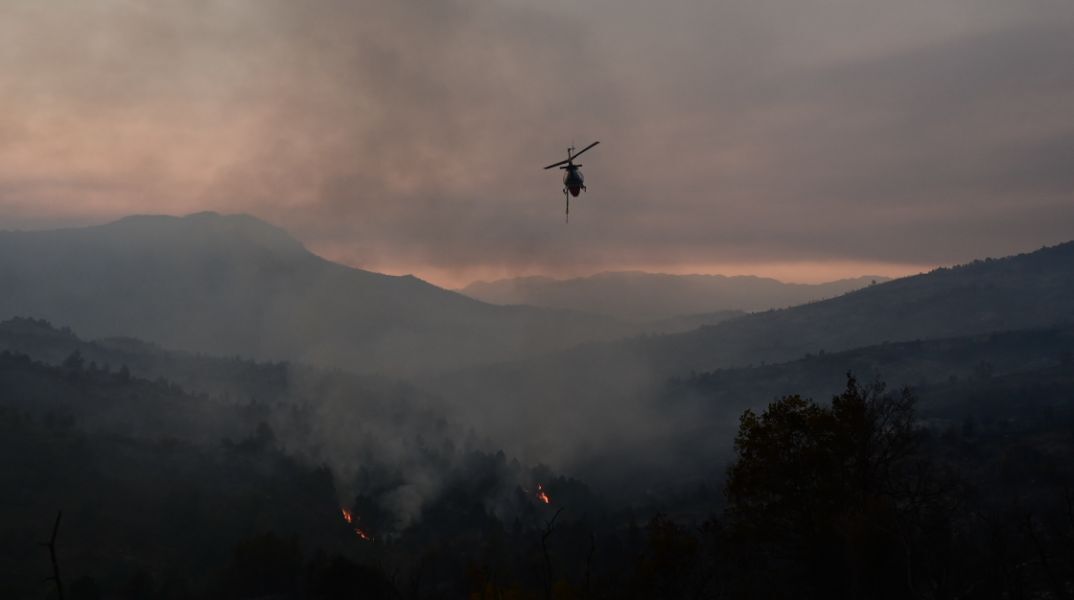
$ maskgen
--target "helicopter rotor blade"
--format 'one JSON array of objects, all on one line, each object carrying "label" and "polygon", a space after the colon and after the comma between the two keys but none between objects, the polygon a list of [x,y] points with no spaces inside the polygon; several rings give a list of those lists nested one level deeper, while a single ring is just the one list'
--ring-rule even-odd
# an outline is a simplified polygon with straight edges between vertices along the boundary
[{"label": "helicopter rotor blade", "polygon": [[599,141],[596,141],[581,150],[573,154],[573,159],[575,159],[583,153],[588,150],[594,147],[600,143]]},{"label": "helicopter rotor blade", "polygon": [[560,161],[550,165],[544,167],[545,170],[553,168],[571,162],[571,158],[566,160]]}]

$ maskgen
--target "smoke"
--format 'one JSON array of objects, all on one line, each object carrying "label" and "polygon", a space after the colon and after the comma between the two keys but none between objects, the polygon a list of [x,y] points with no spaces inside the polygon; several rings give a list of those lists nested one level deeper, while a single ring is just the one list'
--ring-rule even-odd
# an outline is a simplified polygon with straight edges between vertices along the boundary
[{"label": "smoke", "polygon": [[[1074,224],[1072,193],[1074,15],[1068,2],[931,1],[679,2],[672,7],[636,0],[591,3],[452,0],[434,2],[238,0],[174,4],[12,0],[0,9],[0,198],[4,226],[95,221],[135,212],[246,211],[280,223],[316,249],[354,265],[393,272],[427,269],[457,279],[475,270],[548,272],[663,265],[845,260],[910,263],[950,262],[1064,239]],[[630,344],[610,350],[585,347],[524,366],[508,364],[420,380],[427,397],[411,389],[373,393],[354,382],[327,388],[319,378],[292,380],[288,400],[303,409],[269,413],[288,449],[332,464],[352,493],[371,487],[400,523],[410,523],[449,483],[445,476],[468,450],[503,448],[523,461],[615,477],[634,469],[658,470],[683,458],[669,441],[701,419],[687,404],[674,411],[656,403],[666,373]],[[566,144],[603,141],[585,160],[590,190],[569,227],[562,227],[559,182],[539,168],[559,158]],[[310,361],[336,359],[312,317],[283,305],[265,319],[294,325],[296,344]],[[198,343],[216,342],[227,327],[193,330],[148,319],[145,326],[182,332]],[[254,322],[264,298],[236,297],[232,312]],[[417,337],[398,332],[379,341],[382,351],[414,348]],[[461,336],[415,357],[449,354],[477,341]],[[540,324],[507,344],[534,348]],[[372,339],[367,331],[346,331],[345,338]],[[363,483],[362,467],[380,473]],[[472,427],[479,442],[462,443]]]},{"label": "smoke", "polygon": [[[354,265],[390,272],[428,272],[457,284],[474,273],[587,272],[610,268],[856,259],[881,263],[938,264],[1064,239],[1071,226],[1069,161],[1074,83],[1068,68],[1074,15],[1065,2],[847,2],[679,2],[669,8],[638,1],[585,3],[452,0],[430,3],[332,0],[315,4],[248,0],[163,6],[111,1],[93,3],[15,1],[0,7],[0,83],[7,91],[0,123],[0,201],[7,226],[100,220],[145,210],[180,213],[206,209],[248,212],[284,224],[315,249]],[[566,144],[603,140],[584,160],[591,185],[570,227],[562,227],[559,182],[539,168],[560,157]]]}]

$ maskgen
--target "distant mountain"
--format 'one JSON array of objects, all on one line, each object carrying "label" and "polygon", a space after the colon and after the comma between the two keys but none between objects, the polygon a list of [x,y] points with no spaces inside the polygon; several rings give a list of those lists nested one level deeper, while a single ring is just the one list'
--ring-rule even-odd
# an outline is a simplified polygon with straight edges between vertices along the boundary
[{"label": "distant mountain", "polygon": [[[849,371],[865,386],[880,380],[893,390],[911,387],[916,398],[918,417],[936,432],[963,427],[966,420],[1002,431],[1029,425],[1054,427],[1059,423],[1074,424],[1074,324],[1055,327],[875,345],[841,352],[815,354],[785,363],[717,370],[669,380],[656,402],[665,414],[678,415],[680,426],[664,428],[664,439],[650,441],[649,448],[674,448],[679,460],[661,469],[678,468],[685,474],[703,472],[705,465],[730,456],[740,414],[748,408],[759,412],[775,399],[794,394],[826,402],[845,382]],[[602,465],[588,465],[584,471],[601,472]]]},{"label": "distant mountain", "polygon": [[833,297],[888,279],[876,276],[867,276],[818,284],[792,284],[755,276],[677,275],[637,272],[606,272],[583,278],[559,280],[542,277],[527,277],[473,283],[458,291],[468,296],[487,302],[506,305],[527,305],[585,311],[631,321],[651,321],[696,314],[732,310],[752,311],[786,307]]},{"label": "distant mountain", "polygon": [[[669,378],[718,369],[787,362],[806,356],[890,343],[985,334],[1074,324],[1074,242],[1008,258],[985,260],[879,284],[824,301],[748,315],[680,334],[647,336],[612,342],[588,344],[547,356],[463,371],[427,382],[461,411],[469,411],[487,421],[497,423],[506,438],[524,440],[527,447],[513,449],[521,454],[575,458],[580,448],[612,447],[619,440],[653,438],[675,434],[676,428],[662,431],[658,424],[677,409],[653,402]],[[667,457],[642,453],[631,459],[660,461]],[[712,421],[700,420],[692,427],[713,427]],[[649,418],[624,418],[624,414],[649,414]],[[691,413],[682,422],[693,423]]]},{"label": "distant mountain", "polygon": [[747,312],[736,310],[724,310],[709,313],[689,314],[649,321],[637,322],[638,333],[647,334],[665,334],[686,332],[700,327],[714,325],[724,321],[744,316]]},{"label": "distant mountain", "polygon": [[948,337],[1043,327],[1074,322],[1074,241],[1003,259],[987,259],[872,286],[825,301],[751,315],[681,334],[647,340],[643,352],[662,365],[662,370],[700,370],[765,361],[782,361],[821,351],[839,351],[883,342]]},{"label": "distant mountain", "polygon": [[[974,387],[979,393],[1004,378],[1056,371],[1074,384],[1074,323],[1051,327],[934,339],[887,343],[838,352],[812,354],[789,362],[742,368],[721,369],[674,379],[669,386],[677,401],[698,402],[708,410],[733,416],[748,408],[756,409],[781,396],[797,393],[805,397],[824,398],[843,383],[848,372],[864,383],[882,380],[893,386],[913,386],[923,402],[917,409],[925,416],[947,411],[955,399],[944,392],[958,385]],[[1016,406],[1019,399],[1011,398],[1008,403]]]},{"label": "distant mountain", "polygon": [[182,350],[241,355],[257,359],[292,360],[349,368],[357,372],[403,373],[454,368],[548,352],[588,340],[616,338],[631,330],[612,319],[562,310],[493,306],[434,286],[411,276],[389,276],[343,266],[315,256],[282,230],[249,216],[202,213],[185,217],[137,216],[94,227],[32,232],[0,232],[0,319],[16,316],[36,317],[67,324],[89,337],[130,336]]}]

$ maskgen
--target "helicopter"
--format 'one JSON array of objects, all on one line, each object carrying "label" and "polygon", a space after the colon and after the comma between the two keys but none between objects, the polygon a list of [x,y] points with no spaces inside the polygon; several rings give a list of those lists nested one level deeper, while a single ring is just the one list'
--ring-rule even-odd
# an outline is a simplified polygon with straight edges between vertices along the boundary
[{"label": "helicopter", "polygon": [[584,182],[584,178],[580,170],[581,164],[574,164],[574,160],[583,153],[592,148],[601,142],[596,141],[576,153],[573,145],[567,149],[568,157],[566,160],[557,162],[546,167],[544,169],[550,169],[558,166],[561,169],[566,171],[563,178],[563,182],[564,186],[563,191],[566,203],[566,221],[569,221],[569,198],[572,196],[577,197],[581,191],[587,190]]}]

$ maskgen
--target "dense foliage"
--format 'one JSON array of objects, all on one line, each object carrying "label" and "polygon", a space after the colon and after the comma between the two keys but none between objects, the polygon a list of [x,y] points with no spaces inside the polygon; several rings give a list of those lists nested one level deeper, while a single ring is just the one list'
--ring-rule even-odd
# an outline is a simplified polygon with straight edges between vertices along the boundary
[{"label": "dense foliage", "polygon": [[[0,488],[0,596],[33,599],[53,593],[45,541],[57,510],[65,512],[57,544],[66,598],[1060,598],[1074,594],[1074,473],[1074,379],[1066,330],[999,335],[970,340],[895,345],[751,369],[710,373],[671,382],[662,399],[671,411],[719,402],[703,425],[718,436],[719,415],[733,408],[742,414],[727,470],[716,446],[695,445],[691,459],[710,462],[698,477],[661,488],[648,481],[627,497],[513,459],[452,424],[417,390],[391,381],[276,364],[168,353],[130,341],[91,344],[41,322],[21,321],[0,325],[0,391]],[[849,380],[844,391],[826,403],[791,394],[767,405],[725,401],[728,390],[767,390],[772,381],[815,385],[812,367],[897,365],[911,359],[928,362],[927,381],[912,392]],[[690,470],[667,462],[669,475]]]}]

